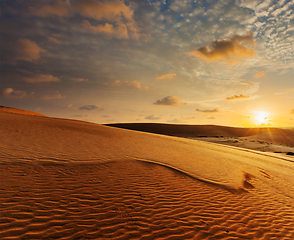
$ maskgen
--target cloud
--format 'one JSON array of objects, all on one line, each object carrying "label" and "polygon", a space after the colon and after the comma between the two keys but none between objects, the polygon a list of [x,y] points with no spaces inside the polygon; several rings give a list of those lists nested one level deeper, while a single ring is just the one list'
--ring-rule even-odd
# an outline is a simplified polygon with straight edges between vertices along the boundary
[{"label": "cloud", "polygon": [[68,1],[60,1],[56,0],[52,2],[52,5],[46,5],[38,9],[31,7],[30,10],[33,15],[41,17],[47,17],[53,15],[61,17],[64,16],[68,16],[69,14],[70,9],[72,8]]},{"label": "cloud", "polygon": [[170,79],[177,75],[178,74],[167,74],[160,76],[157,77],[155,78],[159,80],[167,78]]},{"label": "cloud", "polygon": [[256,78],[257,78],[261,77],[265,75],[265,72],[263,71],[261,71],[253,76]]},{"label": "cloud", "polygon": [[294,114],[294,109],[291,109],[290,112],[292,114]]},{"label": "cloud", "polygon": [[18,41],[11,44],[13,55],[13,59],[16,60],[21,60],[33,62],[40,60],[40,53],[45,52],[45,50],[44,50],[37,45],[36,42],[32,41],[28,39],[19,39]]},{"label": "cloud", "polygon": [[[232,96],[236,94],[253,95],[255,93],[259,90],[260,83],[246,80],[236,79],[232,78],[227,80],[223,79],[223,76],[220,76],[220,79],[214,78],[210,78],[206,79],[203,83],[201,87],[205,86],[206,92],[206,94],[214,95],[216,98],[216,96],[220,98],[224,99],[229,96]],[[254,99],[251,95],[250,99]]]},{"label": "cloud", "polygon": [[250,33],[244,36],[235,35],[228,39],[217,40],[212,42],[210,46],[204,46],[194,51],[191,51],[189,55],[199,57],[205,60],[213,62],[216,60],[222,60],[226,61],[230,64],[238,62],[241,58],[252,58],[255,54],[255,50],[247,48],[246,45],[250,45],[254,47],[256,44],[253,38],[253,34]]},{"label": "cloud", "polygon": [[152,120],[159,120],[160,118],[161,117],[156,117],[152,114],[153,115],[150,115],[146,117],[145,118],[145,119]]},{"label": "cloud", "polygon": [[69,78],[69,80],[76,82],[84,82],[88,81],[88,79],[82,78]]},{"label": "cloud", "polygon": [[38,9],[36,8],[31,8],[31,12],[35,15],[41,17],[57,16],[62,17],[67,17],[76,13],[84,17],[106,22],[106,23],[96,25],[98,26],[94,26],[87,20],[82,21],[82,27],[91,31],[104,33],[108,35],[116,35],[122,37],[127,38],[131,35],[136,38],[140,37],[139,36],[139,31],[137,27],[133,18],[133,10],[122,2],[120,1],[109,1],[81,0],[72,1],[71,5],[69,1],[65,2],[55,1],[54,0],[52,5],[46,5]]},{"label": "cloud", "polygon": [[60,79],[49,74],[31,74],[31,76],[25,77],[22,78],[22,80],[28,83],[34,83],[51,82],[59,82],[60,80]]},{"label": "cloud", "polygon": [[80,106],[79,110],[102,110],[104,109],[99,106],[95,105],[86,105],[81,107]]},{"label": "cloud", "polygon": [[[194,123],[194,119],[196,119],[196,117],[194,116],[180,116],[177,118],[172,119],[174,120],[169,120],[166,122],[177,123],[186,123],[191,122],[192,119]],[[173,116],[172,114],[171,117]]]},{"label": "cloud", "polygon": [[226,100],[231,100],[249,98],[251,97],[247,95],[239,94],[241,95],[235,95],[231,97],[227,97]]},{"label": "cloud", "polygon": [[203,110],[205,109],[202,110],[198,108],[197,107],[196,111],[207,113],[212,113],[219,112],[219,109],[217,108],[211,109],[207,109]]},{"label": "cloud", "polygon": [[57,44],[60,45],[62,44],[62,41],[50,36],[46,38],[48,39],[48,40]]},{"label": "cloud", "polygon": [[109,86],[114,86],[112,87],[116,86],[120,86],[121,85],[121,81],[119,80],[115,80],[111,82],[108,82],[104,83],[104,85]]},{"label": "cloud", "polygon": [[214,117],[209,117],[206,119],[210,119],[211,120],[216,118]]},{"label": "cloud", "polygon": [[127,84],[134,87],[138,89],[141,89],[141,84],[140,83],[136,81],[132,81],[130,82],[126,81],[126,85]]},{"label": "cloud", "polygon": [[11,88],[7,88],[3,90],[2,95],[4,98],[13,99],[20,99],[25,97],[26,96],[26,92],[18,90],[15,90]]},{"label": "cloud", "polygon": [[84,16],[93,18],[99,20],[103,19],[110,20],[116,19],[118,22],[123,17],[128,20],[131,21],[133,20],[133,10],[131,9],[122,2],[120,1],[104,1],[104,2],[92,0],[76,0],[74,4],[73,3],[73,8],[82,15]]},{"label": "cloud", "polygon": [[65,98],[65,96],[62,96],[59,92],[55,92],[57,93],[50,95],[46,95],[41,98],[43,100],[52,100]]},{"label": "cloud", "polygon": [[182,119],[176,118],[172,119],[174,120],[169,120],[166,122],[175,123],[185,123]]},{"label": "cloud", "polygon": [[185,102],[181,99],[178,97],[172,96],[168,96],[164,98],[156,101],[154,104],[156,105],[160,105],[175,106],[184,105],[188,105],[187,102]]},{"label": "cloud", "polygon": [[110,35],[110,36],[115,35],[125,38],[129,38],[127,28],[125,24],[121,23],[115,27],[114,25],[107,23],[106,23],[103,25],[92,26],[87,20],[84,20],[82,24],[83,28],[90,30],[94,32],[99,32],[104,33]]},{"label": "cloud", "polygon": [[[115,80],[111,82],[108,82],[104,83],[104,85],[111,86],[113,87],[125,85],[126,86],[130,86],[134,87],[138,89],[142,89],[141,83],[138,83],[140,82],[133,80],[135,81],[125,81]],[[144,89],[148,89],[149,88],[145,86]]]}]

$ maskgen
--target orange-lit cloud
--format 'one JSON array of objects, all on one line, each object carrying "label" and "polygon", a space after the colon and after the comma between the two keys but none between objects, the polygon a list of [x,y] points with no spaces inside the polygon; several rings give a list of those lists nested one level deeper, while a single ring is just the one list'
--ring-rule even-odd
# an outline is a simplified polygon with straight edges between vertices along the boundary
[{"label": "orange-lit cloud", "polygon": [[20,39],[16,42],[11,44],[13,55],[13,59],[16,60],[23,60],[33,62],[40,60],[40,53],[45,52],[45,50],[41,49],[35,42],[28,39]]},{"label": "orange-lit cloud", "polygon": [[292,114],[294,114],[294,109],[291,109],[290,112]]},{"label": "orange-lit cloud", "polygon": [[26,92],[18,90],[15,90],[11,88],[7,88],[3,90],[2,95],[4,98],[13,99],[20,99],[25,97],[26,96]]},{"label": "orange-lit cloud", "polygon": [[115,80],[111,82],[105,82],[104,85],[109,86],[114,86],[112,87],[116,86],[120,86],[121,85],[121,81],[119,80]]},{"label": "orange-lit cloud", "polygon": [[156,79],[161,80],[162,79],[166,79],[166,78],[170,79],[177,75],[178,74],[167,74],[160,76],[156,77]]},{"label": "orange-lit cloud", "polygon": [[184,105],[188,105],[187,102],[185,102],[181,99],[178,97],[172,96],[168,96],[166,97],[156,101],[154,104],[156,105],[160,105],[175,106]]},{"label": "orange-lit cloud", "polygon": [[201,109],[197,108],[196,111],[207,113],[214,113],[219,112],[219,109],[218,108],[210,109]]},{"label": "orange-lit cloud", "polygon": [[34,83],[51,82],[59,82],[60,80],[60,79],[49,74],[36,74],[32,75],[28,77],[23,77],[22,80],[28,83]]},{"label": "orange-lit cloud", "polygon": [[138,38],[140,34],[138,29],[133,18],[133,10],[122,2],[117,0],[118,1],[104,1],[106,2],[91,0],[77,0],[70,4],[68,0],[67,2],[54,1],[52,5],[46,5],[39,9],[31,8],[31,12],[35,15],[41,17],[47,17],[51,15],[54,16],[54,15],[62,17],[63,16],[69,16],[72,12],[72,14],[77,13],[85,17],[108,22],[94,26],[87,20],[83,20],[82,27],[91,31],[104,33],[108,35],[117,35],[128,39],[130,35],[136,38]]},{"label": "orange-lit cloud", "polygon": [[47,17],[51,15],[59,16],[60,17],[64,16],[68,16],[70,11],[72,7],[69,3],[69,1],[62,1],[54,0],[52,3],[52,5],[46,5],[38,9],[34,8],[31,7],[30,9],[32,14],[33,14],[40,17]]},{"label": "orange-lit cloud", "polygon": [[86,29],[90,30],[94,32],[99,32],[104,33],[111,36],[112,35],[116,35],[124,38],[128,38],[128,32],[127,28],[125,24],[121,23],[115,27],[114,25],[107,23],[106,23],[103,25],[92,26],[87,20],[84,20],[82,24],[82,26]]},{"label": "orange-lit cloud", "polygon": [[126,81],[125,83],[138,89],[141,89],[141,84],[139,82],[135,81],[129,81],[131,82]]},{"label": "orange-lit cloud", "polygon": [[58,92],[54,93],[56,94],[50,95],[46,95],[41,98],[43,100],[52,100],[65,98],[65,96],[63,96]]},{"label": "orange-lit cloud", "polygon": [[62,44],[62,41],[50,36],[46,38],[48,39],[48,40],[57,44],[60,45]]},{"label": "orange-lit cloud", "polygon": [[241,94],[239,95],[235,95],[231,97],[227,97],[226,100],[231,100],[249,98],[251,97],[249,95],[245,95]]},{"label": "orange-lit cloud", "polygon": [[[129,34],[136,38],[140,37],[139,36],[139,31],[137,27],[133,18],[133,11],[130,7],[125,5],[122,1],[107,1],[103,2],[91,0],[77,0],[74,7],[78,13],[86,17],[90,17],[97,20],[104,20],[108,21],[108,23],[94,27],[95,30],[98,30],[107,34],[116,34],[127,38]],[[109,23],[110,22],[114,22],[116,26]]]},{"label": "orange-lit cloud", "polygon": [[[125,81],[115,80],[111,82],[107,82],[103,84],[105,85],[114,87],[117,86],[121,86],[123,85],[130,86],[134,87],[138,89],[142,89],[143,88],[139,82],[134,80],[135,81]],[[148,89],[149,88],[145,86],[144,89]]]},{"label": "orange-lit cloud", "polygon": [[81,78],[70,78],[71,81],[80,82],[87,82],[88,80],[89,79]]},{"label": "orange-lit cloud", "polygon": [[241,58],[253,58],[255,54],[255,50],[251,48],[251,49],[247,48],[247,45],[255,46],[256,44],[253,38],[253,34],[251,33],[244,36],[235,35],[229,39],[225,39],[213,41],[210,46],[204,46],[194,51],[193,51],[188,55],[199,57],[205,60],[213,62],[217,60],[222,60],[226,61],[230,64],[238,62]]},{"label": "orange-lit cloud", "polygon": [[254,77],[258,78],[264,76],[265,74],[265,72],[263,71],[260,72],[254,75]]},{"label": "orange-lit cloud", "polygon": [[104,2],[92,0],[78,0],[74,2],[73,8],[77,11],[81,14],[81,15],[93,18],[98,20],[103,19],[112,20],[116,18],[121,18],[122,16],[128,20],[132,20],[133,18],[133,10],[131,9],[122,2],[120,1],[106,1]]}]

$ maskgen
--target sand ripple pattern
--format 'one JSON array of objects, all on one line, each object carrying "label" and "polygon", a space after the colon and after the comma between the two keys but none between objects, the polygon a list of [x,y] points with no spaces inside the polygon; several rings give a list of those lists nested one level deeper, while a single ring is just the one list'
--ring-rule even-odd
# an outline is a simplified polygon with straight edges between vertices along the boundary
[{"label": "sand ripple pattern", "polygon": [[99,164],[76,164],[43,162],[39,163],[11,163],[7,162],[0,165],[1,175],[1,208],[0,239],[7,239],[153,239],[290,239],[294,239],[294,206],[293,199],[280,195],[271,187],[264,182],[255,178],[248,180],[253,187],[244,192],[231,192],[221,187],[196,180],[180,172],[155,164],[136,161],[118,161]]}]

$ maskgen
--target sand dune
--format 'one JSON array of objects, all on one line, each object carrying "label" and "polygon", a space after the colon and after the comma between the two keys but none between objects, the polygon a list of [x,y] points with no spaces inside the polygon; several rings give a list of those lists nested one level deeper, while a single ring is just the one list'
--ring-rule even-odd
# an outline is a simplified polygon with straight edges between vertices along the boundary
[{"label": "sand dune", "polygon": [[14,108],[10,107],[0,106],[0,112],[7,112],[19,114],[29,115],[38,116],[44,116],[45,118],[45,115],[38,113],[30,111]]},{"label": "sand dune", "polygon": [[114,128],[86,122],[29,115],[23,115],[0,111],[1,149],[1,220],[0,239],[7,239],[294,239],[294,178],[294,163],[293,158],[268,154],[205,142]]},{"label": "sand dune", "polygon": [[110,124],[106,125],[121,128],[139,131],[154,133],[187,138],[223,144],[267,152],[279,152],[286,153],[291,151],[294,152],[294,129],[264,128],[241,128],[210,125],[182,125],[168,124],[146,123],[124,123],[122,124]]}]

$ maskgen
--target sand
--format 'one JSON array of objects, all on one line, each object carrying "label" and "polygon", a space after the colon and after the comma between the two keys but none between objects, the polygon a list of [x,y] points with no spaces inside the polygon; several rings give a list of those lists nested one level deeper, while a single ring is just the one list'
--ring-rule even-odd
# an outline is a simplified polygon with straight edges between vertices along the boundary
[{"label": "sand", "polygon": [[294,166],[293,158],[285,156],[275,156],[265,153],[200,141],[113,128],[85,122],[5,112],[1,111],[1,157],[1,191],[1,218],[0,239],[7,239],[294,239],[294,184],[293,180]]},{"label": "sand", "polygon": [[168,124],[146,123],[124,123],[120,124],[107,124],[110,126],[139,131],[148,132],[172,136],[194,139],[202,141],[211,142],[242,148],[255,150],[264,152],[277,153],[285,155],[290,152],[294,153],[294,128],[290,129],[270,128],[241,128],[210,125],[188,125]]},{"label": "sand", "polygon": [[30,115],[35,116],[41,116],[46,117],[45,115],[38,113],[30,111],[14,108],[10,107],[0,106],[0,111],[2,112],[6,112],[18,114]]}]

